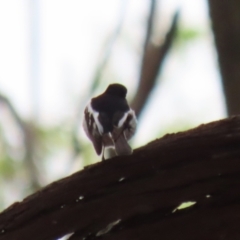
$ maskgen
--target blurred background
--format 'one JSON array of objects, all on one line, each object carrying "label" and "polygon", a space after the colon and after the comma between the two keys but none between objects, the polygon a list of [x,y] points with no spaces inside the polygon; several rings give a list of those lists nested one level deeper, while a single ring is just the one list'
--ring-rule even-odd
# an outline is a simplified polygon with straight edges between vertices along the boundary
[{"label": "blurred background", "polygon": [[1,0],[0,5],[0,181],[0,210],[51,182],[79,170],[84,166],[100,160],[82,129],[82,121],[83,111],[90,98],[103,92],[109,84],[117,82],[125,85],[128,89],[128,99],[135,110],[139,120],[138,131],[131,143],[134,148],[141,146],[168,133],[181,131],[240,112],[238,103],[240,68],[239,34],[240,5],[237,1],[199,0],[90,0],[86,1],[76,0]]}]

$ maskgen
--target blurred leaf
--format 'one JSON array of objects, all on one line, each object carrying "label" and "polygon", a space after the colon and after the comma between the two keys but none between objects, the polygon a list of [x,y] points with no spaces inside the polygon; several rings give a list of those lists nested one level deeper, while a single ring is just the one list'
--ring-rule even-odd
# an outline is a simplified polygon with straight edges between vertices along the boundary
[{"label": "blurred leaf", "polygon": [[18,163],[6,155],[7,156],[2,157],[1,155],[0,162],[0,173],[1,177],[8,178],[10,178],[14,176],[16,172],[17,168],[18,170],[19,163]]},{"label": "blurred leaf", "polygon": [[176,37],[176,41],[177,45],[182,45],[190,42],[191,41],[195,40],[203,36],[205,34],[202,31],[195,28],[187,28],[179,26]]},{"label": "blurred leaf", "polygon": [[45,128],[43,127],[37,126],[36,129],[37,138],[38,138],[43,151],[44,152],[47,154],[51,152],[53,152],[62,148],[70,147],[70,131],[66,128],[63,126],[57,126]]}]

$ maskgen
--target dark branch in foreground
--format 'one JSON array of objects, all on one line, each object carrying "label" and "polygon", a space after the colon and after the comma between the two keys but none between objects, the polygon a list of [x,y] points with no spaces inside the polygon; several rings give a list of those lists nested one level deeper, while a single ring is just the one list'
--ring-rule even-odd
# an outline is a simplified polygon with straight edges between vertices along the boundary
[{"label": "dark branch in foreground", "polygon": [[[22,201],[13,205],[0,214],[0,240],[55,240],[67,234],[73,233],[69,240],[92,239],[136,240],[162,239],[166,240],[177,239],[213,240],[222,239],[240,239],[240,146],[240,116],[227,119],[211,123],[182,133],[170,134],[145,146],[134,151],[133,155],[116,157],[106,161],[90,166],[75,174],[52,184]],[[177,209],[183,202],[191,202],[193,206],[183,209]]]}]

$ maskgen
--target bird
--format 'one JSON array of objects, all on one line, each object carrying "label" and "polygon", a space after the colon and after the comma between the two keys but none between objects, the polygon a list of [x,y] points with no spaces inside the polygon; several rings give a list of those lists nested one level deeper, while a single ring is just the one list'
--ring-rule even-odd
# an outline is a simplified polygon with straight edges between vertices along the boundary
[{"label": "bird", "polygon": [[102,154],[102,160],[105,160],[104,155],[104,150],[109,147],[114,149],[116,155],[128,155],[132,154],[132,149],[128,143],[128,140],[133,136],[136,131],[137,121],[134,110],[130,108],[126,99],[127,91],[126,87],[118,83],[114,83],[109,85],[105,91],[101,95],[92,98],[85,108],[84,112],[83,123],[83,128],[87,136],[91,141],[94,147],[97,154],[100,155]]}]

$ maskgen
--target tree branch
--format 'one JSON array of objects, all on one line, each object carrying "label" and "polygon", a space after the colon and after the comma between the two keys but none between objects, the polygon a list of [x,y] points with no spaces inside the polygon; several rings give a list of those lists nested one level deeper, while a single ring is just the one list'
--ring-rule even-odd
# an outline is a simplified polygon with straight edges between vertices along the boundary
[{"label": "tree branch", "polygon": [[[163,45],[154,45],[149,39],[149,34],[150,30],[147,31],[146,41],[144,42],[145,50],[143,56],[141,71],[139,83],[136,93],[131,105],[135,112],[138,117],[139,117],[144,108],[145,105],[157,81],[157,76],[163,64],[163,62],[171,46],[177,29],[177,25],[179,14],[179,12],[176,12],[173,18],[172,24],[169,31],[166,36]],[[148,23],[148,28],[151,28],[152,23]],[[149,19],[153,19],[153,17],[149,17]],[[153,15],[151,11],[150,16]]]},{"label": "tree branch", "polygon": [[212,25],[218,56],[219,63],[226,103],[227,111],[230,116],[240,113],[240,103],[239,99],[240,91],[240,67],[239,69],[240,58],[240,2],[236,0],[229,1],[225,0],[217,1],[219,0],[208,0],[209,4],[210,15],[212,20]]},{"label": "tree branch", "polygon": [[[0,214],[0,240],[33,240],[55,240],[72,232],[71,240],[90,239],[127,240],[172,239],[226,239],[231,240],[240,238],[239,228],[240,224],[240,192],[239,187],[240,165],[240,116],[212,123],[181,133],[168,135],[134,151],[131,156],[121,156],[90,166],[79,172],[59,181],[55,182],[20,202],[14,204]],[[183,202],[193,205],[181,210]]]},{"label": "tree branch", "polygon": [[23,140],[24,145],[24,149],[25,153],[24,160],[25,167],[28,173],[28,175],[30,179],[30,186],[34,191],[40,188],[40,183],[38,177],[39,177],[39,173],[37,168],[34,162],[34,149],[33,136],[31,127],[26,124],[21,118],[12,104],[8,98],[2,94],[0,94],[0,102],[6,106],[9,110],[12,116],[21,132],[23,136],[24,142]]}]

